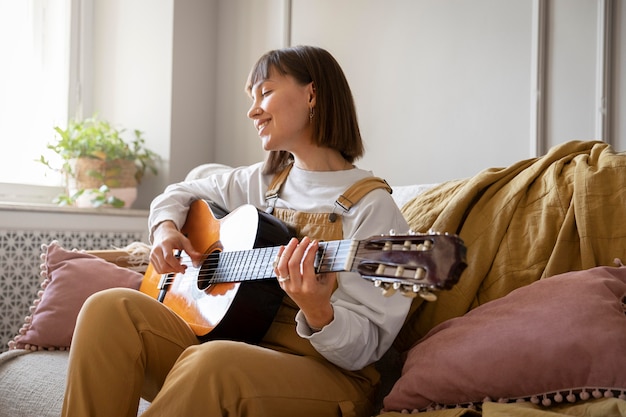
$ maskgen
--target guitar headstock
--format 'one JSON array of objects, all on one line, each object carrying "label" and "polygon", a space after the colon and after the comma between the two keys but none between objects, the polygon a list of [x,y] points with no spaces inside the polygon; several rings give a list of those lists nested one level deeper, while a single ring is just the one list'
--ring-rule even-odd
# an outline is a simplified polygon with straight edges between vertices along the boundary
[{"label": "guitar headstock", "polygon": [[360,242],[358,247],[353,270],[359,272],[364,278],[373,282],[376,287],[380,287],[385,295],[389,296],[399,290],[406,296],[414,297],[418,295],[429,301],[433,301],[437,298],[433,291],[449,289],[456,284],[467,265],[466,260],[466,248],[463,241],[456,234],[440,233],[432,233],[426,234],[412,233],[405,235],[387,235],[375,236]]}]

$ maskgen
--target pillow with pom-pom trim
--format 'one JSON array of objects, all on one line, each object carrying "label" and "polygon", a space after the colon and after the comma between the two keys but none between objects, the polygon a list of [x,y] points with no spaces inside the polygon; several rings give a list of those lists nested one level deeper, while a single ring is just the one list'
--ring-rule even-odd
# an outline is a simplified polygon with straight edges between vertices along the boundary
[{"label": "pillow with pom-pom trim", "polygon": [[408,351],[401,376],[384,400],[384,411],[412,412],[455,407],[478,408],[485,402],[498,402],[502,403],[526,401],[542,406],[550,406],[606,397],[626,398],[626,267],[598,267],[587,270],[571,272],[544,279],[516,290],[501,298],[477,307],[463,316],[446,321],[435,327]]},{"label": "pillow with pom-pom trim", "polygon": [[43,278],[42,287],[31,308],[32,315],[28,316],[18,334],[9,344],[10,349],[46,350],[69,349],[78,313],[86,299],[91,295],[102,290],[115,287],[125,287],[139,289],[143,275],[130,269],[121,267],[90,254],[83,252],[66,250],[55,241],[47,245],[42,245],[42,257],[41,274]]}]

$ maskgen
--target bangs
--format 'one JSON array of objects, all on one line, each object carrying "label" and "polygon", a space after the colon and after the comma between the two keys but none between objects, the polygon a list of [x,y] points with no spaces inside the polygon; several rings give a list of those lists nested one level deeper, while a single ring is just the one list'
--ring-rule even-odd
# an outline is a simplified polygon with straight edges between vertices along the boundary
[{"label": "bangs", "polygon": [[286,75],[288,73],[281,63],[279,51],[270,51],[261,57],[256,63],[251,70],[247,81],[245,90],[249,94],[251,93],[253,86],[269,78],[271,70],[273,69],[277,71],[282,75]]}]

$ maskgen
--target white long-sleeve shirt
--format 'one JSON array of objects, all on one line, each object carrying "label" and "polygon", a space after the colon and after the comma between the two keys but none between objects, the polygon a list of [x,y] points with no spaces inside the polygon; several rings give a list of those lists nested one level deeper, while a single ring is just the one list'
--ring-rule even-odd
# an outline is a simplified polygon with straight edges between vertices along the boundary
[{"label": "white long-sleeve shirt", "polygon": [[[296,330],[301,337],[309,339],[316,350],[331,362],[347,370],[358,370],[379,359],[391,345],[402,325],[410,307],[411,299],[398,294],[385,298],[379,290],[355,272],[341,272],[338,278],[338,287],[333,294],[331,300],[334,310],[334,320],[317,333],[311,331],[301,312],[296,315]],[[335,212],[343,216],[343,238],[361,240],[375,235],[386,234],[393,230],[399,234],[408,233],[409,227],[387,190],[377,189],[367,194],[346,213],[335,207],[335,200],[355,182],[372,175],[369,171],[356,168],[340,172],[308,171],[293,167],[282,188],[275,206],[309,213]],[[262,162],[246,167],[236,168],[229,172],[210,176],[206,178],[171,185],[152,202],[149,223],[150,235],[155,226],[166,220],[172,220],[180,229],[185,222],[189,206],[194,200],[203,199],[209,200],[230,211],[244,204],[251,204],[263,210],[267,207],[265,194],[273,177],[262,174]]]}]

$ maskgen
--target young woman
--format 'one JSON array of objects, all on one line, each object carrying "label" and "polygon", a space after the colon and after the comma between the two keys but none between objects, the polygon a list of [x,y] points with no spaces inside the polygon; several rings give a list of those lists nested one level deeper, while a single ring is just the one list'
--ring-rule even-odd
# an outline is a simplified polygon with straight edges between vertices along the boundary
[{"label": "young woman", "polygon": [[[106,290],[91,297],[82,308],[73,338],[63,416],[135,416],[140,395],[152,402],[144,416],[274,416],[370,416],[372,399],[379,377],[372,364],[388,349],[404,321],[411,299],[399,296],[387,298],[356,272],[316,273],[314,262],[321,240],[364,239],[394,230],[403,233],[409,229],[384,183],[352,164],[364,153],[351,91],[339,65],[327,51],[316,47],[300,46],[267,52],[252,68],[246,88],[252,101],[248,114],[268,155],[266,161],[207,178],[171,185],[153,201],[149,221],[152,249],[150,261],[157,273],[184,272],[189,266],[202,264],[204,247],[195,247],[182,230],[191,204],[198,199],[210,200],[229,212],[246,203],[272,214],[293,228],[298,236],[279,248],[272,269],[285,295],[270,325],[258,343],[198,338],[186,322],[158,301],[138,291],[123,289]],[[176,254],[183,251],[191,260],[185,265]]]}]

